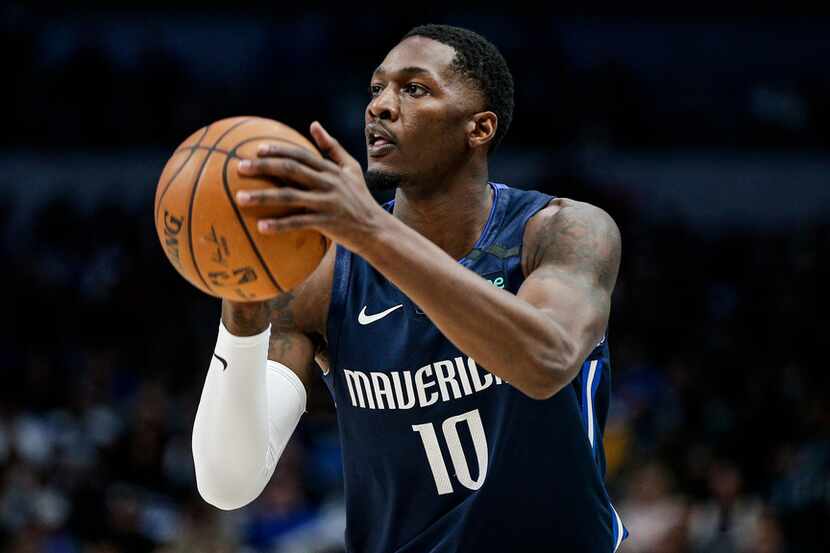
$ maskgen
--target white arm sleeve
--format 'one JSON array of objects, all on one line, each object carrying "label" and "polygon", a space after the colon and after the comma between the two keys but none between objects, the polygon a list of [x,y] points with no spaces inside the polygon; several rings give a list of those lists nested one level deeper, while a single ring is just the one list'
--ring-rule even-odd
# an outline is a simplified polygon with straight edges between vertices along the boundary
[{"label": "white arm sleeve", "polygon": [[283,365],[267,359],[270,326],[257,336],[235,337],[221,323],[214,355],[209,366],[193,428],[192,447],[198,491],[207,503],[224,510],[240,508],[257,498],[273,474],[276,464],[306,407],[306,390],[295,373]]}]

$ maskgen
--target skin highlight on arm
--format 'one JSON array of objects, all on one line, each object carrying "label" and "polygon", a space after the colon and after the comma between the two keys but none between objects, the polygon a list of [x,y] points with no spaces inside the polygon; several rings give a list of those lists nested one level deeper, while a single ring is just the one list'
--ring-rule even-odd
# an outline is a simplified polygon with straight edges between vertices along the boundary
[{"label": "skin highlight on arm", "polygon": [[582,363],[601,339],[607,327],[610,311],[611,296],[616,282],[621,256],[621,242],[619,230],[613,220],[606,212],[592,205],[565,199],[557,199],[529,223],[525,236],[525,255],[522,261],[527,278],[516,295],[539,309],[549,320],[549,336],[544,348],[538,352],[539,363],[548,378],[547,393],[554,393],[569,383],[577,373]]}]

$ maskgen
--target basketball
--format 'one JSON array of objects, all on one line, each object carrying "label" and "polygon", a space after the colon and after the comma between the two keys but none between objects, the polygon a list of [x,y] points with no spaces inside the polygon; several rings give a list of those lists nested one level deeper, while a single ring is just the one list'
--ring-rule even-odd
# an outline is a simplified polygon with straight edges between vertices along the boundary
[{"label": "basketball", "polygon": [[295,230],[267,236],[257,233],[257,220],[264,217],[285,215],[298,211],[268,207],[239,209],[235,200],[236,191],[244,189],[261,189],[291,183],[277,183],[272,179],[242,177],[236,172],[240,159],[255,159],[259,144],[287,143],[302,147],[322,157],[313,144],[297,131],[277,121],[256,117],[235,117],[218,121],[195,132],[176,149],[162,171],[156,190],[154,212],[157,233],[167,258],[184,278],[199,289],[211,295],[237,301],[259,301],[272,298],[297,286],[317,267],[329,245],[328,238],[313,230]]}]

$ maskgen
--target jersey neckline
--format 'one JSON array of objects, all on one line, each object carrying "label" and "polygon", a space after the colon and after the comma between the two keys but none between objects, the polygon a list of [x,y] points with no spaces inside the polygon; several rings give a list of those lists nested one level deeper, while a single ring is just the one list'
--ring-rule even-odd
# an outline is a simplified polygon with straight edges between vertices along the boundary
[{"label": "jersey neckline", "polygon": [[489,244],[493,227],[495,226],[496,214],[500,211],[499,208],[500,191],[502,187],[492,182],[487,182],[493,192],[493,198],[487,220],[478,239],[469,251],[461,258],[456,261],[464,266],[474,261],[469,259],[470,254],[477,249],[485,249]]},{"label": "jersey neckline", "polygon": [[[469,259],[470,254],[477,249],[485,249],[491,240],[492,229],[496,224],[497,214],[501,211],[499,208],[501,194],[501,190],[507,186],[505,185],[488,181],[488,184],[493,192],[493,198],[488,217],[477,240],[467,253],[459,259],[455,260],[458,263],[465,265],[471,264],[473,260]],[[391,213],[393,211],[395,203],[394,197],[382,206]]]}]

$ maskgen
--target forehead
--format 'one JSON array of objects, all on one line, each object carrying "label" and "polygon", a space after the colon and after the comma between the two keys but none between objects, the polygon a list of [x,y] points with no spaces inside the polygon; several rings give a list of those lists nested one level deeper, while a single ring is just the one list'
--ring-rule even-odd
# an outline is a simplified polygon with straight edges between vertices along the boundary
[{"label": "forehead", "polygon": [[452,74],[450,70],[452,62],[456,55],[455,49],[445,44],[425,37],[415,36],[406,39],[393,48],[387,55],[382,64],[376,69],[375,73],[381,72],[387,74],[395,73],[408,68],[424,68],[434,77],[440,80],[450,80]]}]

